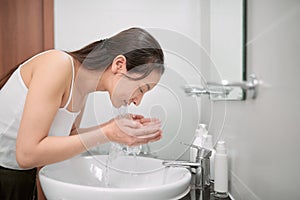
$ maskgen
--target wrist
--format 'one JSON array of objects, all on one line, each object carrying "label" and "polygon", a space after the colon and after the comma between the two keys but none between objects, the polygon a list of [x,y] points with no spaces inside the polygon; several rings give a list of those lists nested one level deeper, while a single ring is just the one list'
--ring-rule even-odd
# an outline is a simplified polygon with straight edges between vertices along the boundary
[{"label": "wrist", "polygon": [[106,143],[110,141],[109,137],[110,133],[110,129],[111,130],[108,125],[109,125],[109,123],[106,123],[99,125],[98,131],[99,129],[99,133],[98,133],[100,137],[99,139],[99,143]]}]

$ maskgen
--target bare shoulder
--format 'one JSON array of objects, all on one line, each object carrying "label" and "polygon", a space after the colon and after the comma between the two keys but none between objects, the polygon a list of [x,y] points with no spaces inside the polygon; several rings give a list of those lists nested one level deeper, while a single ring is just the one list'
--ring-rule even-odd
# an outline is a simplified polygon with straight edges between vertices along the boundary
[{"label": "bare shoulder", "polygon": [[33,58],[23,65],[21,71],[22,77],[25,84],[29,89],[33,79],[39,79],[44,81],[47,80],[51,84],[55,83],[60,85],[60,87],[64,87],[64,83],[66,85],[72,76],[72,61],[67,53],[59,50],[51,50],[44,52]]},{"label": "bare shoulder", "polygon": [[34,70],[40,70],[38,69],[47,70],[56,70],[60,72],[58,73],[70,72],[72,71],[71,64],[72,66],[72,62],[69,55],[65,52],[58,50],[49,50],[51,51],[44,52],[44,53],[40,55],[34,60],[36,64],[34,68]]},{"label": "bare shoulder", "polygon": [[48,87],[48,89],[52,88],[54,90],[62,92],[68,88],[72,78],[72,61],[69,55],[63,51],[55,50],[51,50],[44,52],[33,58],[23,65],[21,69],[21,74],[24,82],[28,89],[33,87],[31,86],[36,86],[40,85],[41,86]]},{"label": "bare shoulder", "polygon": [[32,72],[34,74],[32,75],[37,74],[40,76],[45,76],[50,77],[57,81],[62,80],[60,81],[66,82],[72,75],[72,61],[67,53],[64,52],[59,50],[51,50],[44,53],[39,56],[34,60]]}]

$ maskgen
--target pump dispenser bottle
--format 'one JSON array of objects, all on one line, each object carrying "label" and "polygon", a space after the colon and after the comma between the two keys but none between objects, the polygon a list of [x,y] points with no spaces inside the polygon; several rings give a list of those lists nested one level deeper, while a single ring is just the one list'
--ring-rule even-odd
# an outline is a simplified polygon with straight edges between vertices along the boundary
[{"label": "pump dispenser bottle", "polygon": [[[197,146],[201,146],[202,144],[202,137],[203,135],[207,135],[208,133],[207,129],[207,125],[205,124],[199,123],[197,129],[195,131],[195,138],[192,144]],[[194,148],[190,148],[190,161],[192,162],[196,162],[197,151],[198,150]]]},{"label": "pump dispenser bottle", "polygon": [[228,161],[226,147],[225,141],[219,141],[217,144],[216,148],[215,159],[215,172],[214,189],[214,193],[215,197],[221,198],[225,198],[228,197]]}]

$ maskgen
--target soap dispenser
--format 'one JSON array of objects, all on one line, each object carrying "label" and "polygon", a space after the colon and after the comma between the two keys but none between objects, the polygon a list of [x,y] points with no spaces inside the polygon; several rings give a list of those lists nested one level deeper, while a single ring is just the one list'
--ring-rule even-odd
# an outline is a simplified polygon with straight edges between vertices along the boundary
[{"label": "soap dispenser", "polygon": [[[195,136],[194,140],[192,144],[197,146],[201,146],[202,144],[202,137],[203,135],[207,135],[208,133],[207,129],[207,125],[202,123],[199,123],[197,129],[195,131]],[[197,151],[198,150],[194,148],[190,148],[190,161],[192,162],[196,162]]]},{"label": "soap dispenser", "polygon": [[214,193],[215,197],[220,198],[227,198],[228,196],[228,161],[226,148],[225,141],[219,141],[217,144],[216,148],[215,161],[215,172],[214,189]]}]

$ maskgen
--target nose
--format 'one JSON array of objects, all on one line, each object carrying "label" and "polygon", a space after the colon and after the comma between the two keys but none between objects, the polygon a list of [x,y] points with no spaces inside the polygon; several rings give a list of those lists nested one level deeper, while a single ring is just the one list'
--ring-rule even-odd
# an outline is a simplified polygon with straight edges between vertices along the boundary
[{"label": "nose", "polygon": [[140,95],[132,99],[132,101],[136,106],[140,105],[141,101],[142,101],[143,95]]}]

